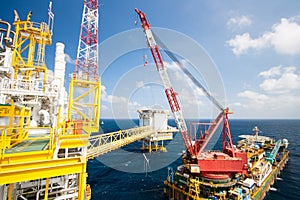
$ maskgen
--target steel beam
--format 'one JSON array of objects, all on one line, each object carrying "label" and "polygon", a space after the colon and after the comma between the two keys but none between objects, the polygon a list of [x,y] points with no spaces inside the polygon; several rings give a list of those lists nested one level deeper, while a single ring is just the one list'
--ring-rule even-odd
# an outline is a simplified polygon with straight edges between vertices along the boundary
[{"label": "steel beam", "polygon": [[86,159],[82,156],[80,157],[68,158],[64,158],[52,160],[37,161],[14,164],[6,164],[0,165],[0,184],[4,184],[20,182],[38,179],[47,178],[64,175],[78,173],[85,173],[86,169]]}]

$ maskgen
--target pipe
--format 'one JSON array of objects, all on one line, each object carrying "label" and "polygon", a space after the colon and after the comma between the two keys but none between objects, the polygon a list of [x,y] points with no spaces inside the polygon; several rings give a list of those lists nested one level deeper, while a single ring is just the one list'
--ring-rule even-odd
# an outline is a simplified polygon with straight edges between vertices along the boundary
[{"label": "pipe", "polygon": [[75,193],[61,196],[55,198],[54,200],[62,200],[71,198],[78,197],[78,192]]},{"label": "pipe", "polygon": [[[49,192],[49,195],[63,193],[61,192],[70,191],[77,190],[77,187],[70,188],[64,189],[64,187],[62,186],[55,186],[57,187],[49,188],[51,190],[61,188],[63,189],[58,191]],[[37,193],[36,200],[40,200],[39,199],[40,192],[45,191],[45,189],[40,189]],[[77,196],[79,194],[77,192],[73,193],[73,194]],[[63,195],[63,196],[67,196],[68,195]],[[67,194],[69,195],[71,194]]]},{"label": "pipe", "polygon": [[[36,200],[40,200],[39,199],[40,192],[45,191],[45,189],[41,189],[37,192],[36,196]],[[52,189],[50,190],[56,189],[60,189],[58,188],[64,189],[64,187],[62,186],[57,186],[49,189]]]},{"label": "pipe", "polygon": [[12,47],[12,45],[14,45],[9,43],[10,39],[11,27],[10,23],[6,22],[7,21],[0,20],[0,24],[2,24],[7,26],[6,33],[6,37],[4,38],[6,46],[10,47],[11,49]]},{"label": "pipe", "polygon": [[8,47],[12,48],[16,47],[14,46],[15,44],[15,38],[16,34],[15,31],[11,30],[10,33],[11,34],[13,35],[11,44],[8,45]]},{"label": "pipe", "polygon": [[[12,39],[13,37],[11,44],[9,43],[8,42],[5,37],[4,39],[5,41],[5,45],[10,48],[14,48],[15,38],[16,33],[15,32],[11,30],[10,33],[11,34],[13,35]],[[7,32],[7,29],[1,28],[0,27],[0,31],[3,32]]]},{"label": "pipe", "polygon": [[9,75],[10,73],[10,78],[8,79],[13,80],[14,71],[13,67],[9,66],[3,66],[5,67],[0,67],[0,71],[4,71],[5,72],[9,71],[10,72]]},{"label": "pipe", "polygon": [[[1,51],[5,51],[5,47],[3,46],[2,45],[3,38],[1,36],[0,40],[1,38],[0,43]],[[0,28],[0,32],[3,33],[1,32],[5,33],[6,31],[6,29],[2,28]],[[2,48],[3,48],[3,49],[2,50]]]},{"label": "pipe", "polygon": [[21,195],[18,196],[24,200],[29,200]]}]

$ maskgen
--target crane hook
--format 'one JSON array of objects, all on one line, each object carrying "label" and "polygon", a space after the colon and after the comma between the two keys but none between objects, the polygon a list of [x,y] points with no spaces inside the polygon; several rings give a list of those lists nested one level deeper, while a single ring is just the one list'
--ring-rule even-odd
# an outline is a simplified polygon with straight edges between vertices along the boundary
[{"label": "crane hook", "polygon": [[147,54],[144,54],[143,58],[144,64],[144,68],[148,63]]}]

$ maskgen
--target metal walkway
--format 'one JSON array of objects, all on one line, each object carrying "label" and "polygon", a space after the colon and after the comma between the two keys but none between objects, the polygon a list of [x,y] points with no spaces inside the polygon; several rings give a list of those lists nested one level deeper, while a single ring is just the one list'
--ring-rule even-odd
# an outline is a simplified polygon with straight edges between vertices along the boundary
[{"label": "metal walkway", "polygon": [[126,145],[136,141],[152,135],[156,132],[152,130],[150,126],[143,126],[145,127],[131,128],[133,129],[122,130],[110,133],[91,136],[89,139],[89,143],[87,154],[87,159],[91,159],[122,147]]},{"label": "metal walkway", "polygon": [[[85,138],[81,137],[77,138],[81,135],[70,135],[71,138],[67,137],[59,141],[64,141],[64,143],[72,145],[77,139],[82,146],[86,138],[87,150],[87,158],[91,159],[122,147],[136,141],[150,136],[156,133],[150,126],[144,126],[125,130],[121,130],[114,132],[97,135],[92,136]],[[41,152],[52,151],[49,149],[50,141],[50,135],[42,137],[29,137],[25,140],[15,146],[11,148],[7,149],[3,146],[6,142],[6,138],[2,138],[6,136],[5,130],[3,129],[0,135],[0,155],[7,157],[16,156],[22,153]],[[76,136],[75,138],[71,137],[71,136]],[[64,148],[69,148],[68,146]]]},{"label": "metal walkway", "polygon": [[6,153],[11,153],[26,152],[39,151],[43,150],[48,146],[49,140],[47,137],[46,139],[40,138],[36,138],[38,139],[33,138],[33,139],[24,140],[23,142],[7,150],[6,149]]}]

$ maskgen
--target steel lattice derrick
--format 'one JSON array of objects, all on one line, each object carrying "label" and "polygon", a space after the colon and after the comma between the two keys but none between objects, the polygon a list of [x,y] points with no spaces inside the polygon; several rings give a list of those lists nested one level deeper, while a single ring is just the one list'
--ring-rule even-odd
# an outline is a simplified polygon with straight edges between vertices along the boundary
[{"label": "steel lattice derrick", "polygon": [[98,77],[98,0],[89,0],[84,2],[84,6],[82,16],[82,20],[81,24],[79,41],[76,62],[76,68],[74,76],[76,79],[89,80],[91,81],[100,79]]}]

